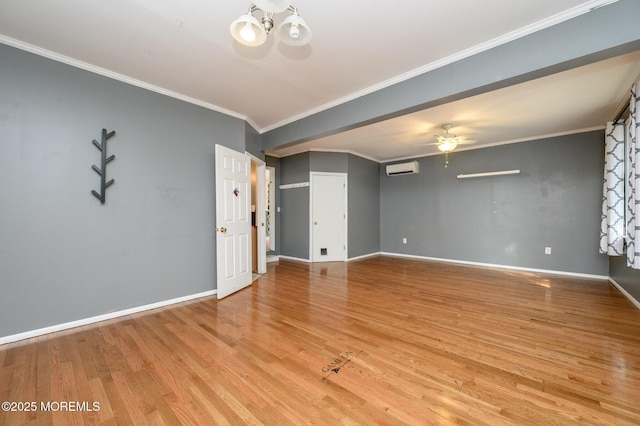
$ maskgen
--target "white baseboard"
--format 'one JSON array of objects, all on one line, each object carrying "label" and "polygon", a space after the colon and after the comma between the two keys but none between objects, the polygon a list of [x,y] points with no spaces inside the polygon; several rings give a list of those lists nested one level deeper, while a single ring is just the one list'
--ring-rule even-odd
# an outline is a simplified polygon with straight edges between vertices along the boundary
[{"label": "white baseboard", "polygon": [[[0,345],[78,327],[150,310],[217,294],[216,290],[209,291],[128,309],[56,325],[7,336],[0,337]],[[606,276],[529,268],[455,260],[386,252],[378,252],[348,259],[349,262],[382,255],[387,256],[426,260],[459,264],[525,271],[594,279],[607,279],[640,310],[640,302],[630,295],[626,290],[610,277]],[[282,259],[306,263],[310,263],[310,260],[286,256],[270,256],[273,260],[268,259],[268,263]]]},{"label": "white baseboard", "polygon": [[[350,258],[347,259],[346,262],[350,262],[367,258],[378,256],[382,253],[378,252],[375,252],[377,253],[372,253],[356,257]],[[279,259],[289,260],[294,261],[308,263],[312,263],[311,260],[307,259],[298,258],[287,256],[279,255]]]},{"label": "white baseboard", "polygon": [[636,299],[629,293],[619,284],[613,279],[614,278],[609,277],[609,281],[624,295],[627,299],[639,309],[640,309],[640,302]]},{"label": "white baseboard", "polygon": [[468,265],[473,266],[487,267],[512,270],[559,275],[573,277],[592,279],[607,280],[610,278],[606,275],[600,275],[579,273],[563,271],[538,269],[536,268],[530,268],[506,265],[484,263],[458,260],[452,259],[436,258],[395,253],[385,252],[379,253],[386,256],[407,258],[433,261]]},{"label": "white baseboard", "polygon": [[0,337],[0,345],[43,335],[69,329],[91,324],[116,318],[166,306],[192,300],[217,294],[217,290],[214,290],[177,298],[141,306],[97,316],[51,326],[30,331],[2,337]]},{"label": "white baseboard", "polygon": [[347,259],[347,262],[350,262],[364,259],[373,257],[380,256],[381,254],[381,252],[374,252],[376,253],[372,253],[355,257]]},{"label": "white baseboard", "polygon": [[305,259],[293,257],[289,256],[279,255],[279,259],[289,260],[291,261],[307,263],[311,263],[312,262],[308,259]]},{"label": "white baseboard", "polygon": [[280,257],[281,256],[273,255],[267,255],[266,261],[267,263],[271,263],[278,262]]}]

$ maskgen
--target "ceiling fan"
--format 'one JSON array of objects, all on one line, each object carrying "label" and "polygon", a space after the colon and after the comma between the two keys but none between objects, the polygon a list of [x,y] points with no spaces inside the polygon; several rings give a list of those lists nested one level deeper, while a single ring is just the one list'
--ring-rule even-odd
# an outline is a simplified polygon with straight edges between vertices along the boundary
[{"label": "ceiling fan", "polygon": [[449,166],[448,165],[448,153],[454,150],[458,145],[467,144],[472,144],[476,142],[472,140],[463,139],[454,134],[449,132],[455,125],[448,123],[441,126],[445,133],[441,135],[434,135],[438,141],[428,145],[435,145],[441,151],[445,153],[446,162],[445,163],[445,167]]}]

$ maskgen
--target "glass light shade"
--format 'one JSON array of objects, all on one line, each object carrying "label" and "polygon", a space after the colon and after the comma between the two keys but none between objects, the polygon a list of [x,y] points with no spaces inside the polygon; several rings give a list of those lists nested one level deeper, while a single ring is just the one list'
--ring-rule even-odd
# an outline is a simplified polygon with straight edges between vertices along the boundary
[{"label": "glass light shade", "polygon": [[266,12],[271,13],[279,13],[284,11],[288,9],[291,4],[291,0],[253,0],[253,4],[260,9]]},{"label": "glass light shade", "polygon": [[249,46],[260,46],[266,41],[267,35],[259,21],[250,14],[244,14],[230,25],[230,31],[235,40],[244,45]]},{"label": "glass light shade", "polygon": [[302,18],[296,14],[292,14],[285,19],[277,28],[277,34],[280,40],[287,45],[296,46],[302,46],[308,43],[312,37],[311,31]]},{"label": "glass light shade", "polygon": [[437,145],[438,149],[443,152],[450,152],[454,150],[457,146],[457,141],[453,139],[447,139],[449,140],[442,141]]}]

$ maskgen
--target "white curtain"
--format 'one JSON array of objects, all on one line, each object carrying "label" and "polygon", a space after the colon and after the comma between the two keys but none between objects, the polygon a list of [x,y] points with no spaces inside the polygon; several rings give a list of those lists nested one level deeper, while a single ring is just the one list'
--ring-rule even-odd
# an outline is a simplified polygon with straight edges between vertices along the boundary
[{"label": "white curtain", "polygon": [[640,80],[632,88],[630,108],[630,125],[629,132],[630,140],[628,144],[628,163],[629,167],[627,174],[629,193],[627,197],[627,265],[635,269],[640,269],[640,140],[638,140],[640,133],[640,116],[639,118],[640,101],[637,90],[640,88]]},{"label": "white curtain", "polygon": [[603,194],[600,242],[600,252],[611,256],[622,256],[624,252],[625,210],[625,127],[623,122],[610,122],[606,124],[605,141],[605,160]]}]

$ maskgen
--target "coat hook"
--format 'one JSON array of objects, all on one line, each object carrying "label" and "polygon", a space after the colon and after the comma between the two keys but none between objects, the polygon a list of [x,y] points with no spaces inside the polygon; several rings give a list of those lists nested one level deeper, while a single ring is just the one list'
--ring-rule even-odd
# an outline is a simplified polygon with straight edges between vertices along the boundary
[{"label": "coat hook", "polygon": [[101,177],[100,193],[94,190],[90,191],[94,196],[100,200],[101,204],[104,204],[106,200],[106,189],[114,183],[114,178],[106,182],[106,165],[114,159],[115,159],[115,155],[107,156],[107,140],[114,136],[116,132],[112,131],[107,133],[107,129],[102,129],[102,139],[100,144],[95,139],[91,142],[101,151],[101,168],[95,165],[92,165],[92,169]]}]

